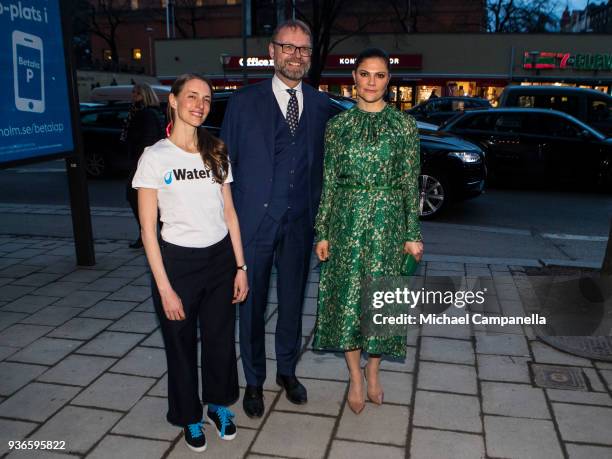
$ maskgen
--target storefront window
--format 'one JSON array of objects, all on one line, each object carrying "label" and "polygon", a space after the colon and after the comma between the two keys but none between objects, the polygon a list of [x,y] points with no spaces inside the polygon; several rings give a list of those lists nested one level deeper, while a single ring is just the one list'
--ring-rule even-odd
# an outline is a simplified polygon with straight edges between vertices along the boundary
[{"label": "storefront window", "polygon": [[416,105],[432,97],[434,98],[442,96],[442,86],[417,86],[417,92]]}]

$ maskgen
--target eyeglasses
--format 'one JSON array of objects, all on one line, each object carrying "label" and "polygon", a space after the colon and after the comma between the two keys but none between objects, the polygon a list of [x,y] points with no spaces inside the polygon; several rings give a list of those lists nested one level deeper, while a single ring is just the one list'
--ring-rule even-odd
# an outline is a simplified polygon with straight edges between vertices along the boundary
[{"label": "eyeglasses", "polygon": [[290,55],[293,55],[297,50],[301,56],[308,57],[312,55],[312,47],[298,47],[294,45],[290,44],[275,42],[273,41],[272,43],[281,47],[283,53]]}]

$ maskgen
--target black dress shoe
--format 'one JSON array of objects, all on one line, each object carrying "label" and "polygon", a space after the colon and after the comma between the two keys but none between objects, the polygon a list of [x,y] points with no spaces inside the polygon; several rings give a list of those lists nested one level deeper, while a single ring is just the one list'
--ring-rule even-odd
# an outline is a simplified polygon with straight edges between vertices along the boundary
[{"label": "black dress shoe", "polygon": [[243,399],[243,408],[246,415],[250,418],[261,418],[264,413],[263,392],[263,388],[260,386],[255,386],[247,385],[245,391]]},{"label": "black dress shoe", "polygon": [[307,393],[306,389],[299,381],[295,376],[289,376],[281,375],[277,374],[276,379],[277,384],[285,389],[287,399],[291,402],[299,405],[307,403]]},{"label": "black dress shoe", "polygon": [[130,244],[129,245],[130,248],[134,249],[138,249],[143,247],[143,243],[141,238],[139,237],[137,240]]}]

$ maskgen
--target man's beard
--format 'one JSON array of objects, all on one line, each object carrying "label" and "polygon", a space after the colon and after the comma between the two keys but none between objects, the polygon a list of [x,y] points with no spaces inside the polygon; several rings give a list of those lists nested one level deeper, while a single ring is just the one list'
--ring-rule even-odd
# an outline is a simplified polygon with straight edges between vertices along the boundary
[{"label": "man's beard", "polygon": [[293,69],[289,66],[289,62],[287,61],[282,65],[275,61],[275,70],[288,79],[292,81],[298,81],[302,80],[309,70],[311,64],[307,63],[302,63],[302,67]]}]

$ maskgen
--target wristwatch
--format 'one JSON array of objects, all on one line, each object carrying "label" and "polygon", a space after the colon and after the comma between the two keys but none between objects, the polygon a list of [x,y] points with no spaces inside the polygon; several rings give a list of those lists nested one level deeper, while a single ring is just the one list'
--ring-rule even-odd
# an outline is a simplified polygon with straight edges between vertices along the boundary
[{"label": "wristwatch", "polygon": [[238,266],[237,265],[237,270],[241,270],[246,272],[247,270],[247,266],[245,263],[244,265]]}]

